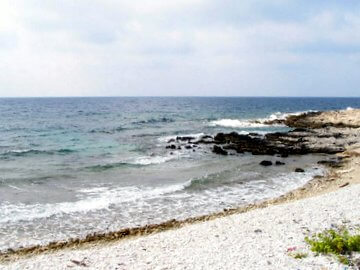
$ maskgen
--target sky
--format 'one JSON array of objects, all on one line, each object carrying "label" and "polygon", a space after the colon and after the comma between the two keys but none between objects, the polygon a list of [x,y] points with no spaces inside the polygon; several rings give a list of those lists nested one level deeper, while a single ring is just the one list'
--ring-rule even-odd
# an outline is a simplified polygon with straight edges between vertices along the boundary
[{"label": "sky", "polygon": [[140,0],[0,0],[0,97],[55,96],[360,96],[360,0],[314,0],[310,1],[298,0]]}]

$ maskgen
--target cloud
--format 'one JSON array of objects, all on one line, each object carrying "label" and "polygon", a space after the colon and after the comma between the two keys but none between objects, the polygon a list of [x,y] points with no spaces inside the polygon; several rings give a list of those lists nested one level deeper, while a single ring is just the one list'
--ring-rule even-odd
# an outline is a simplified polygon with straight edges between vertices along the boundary
[{"label": "cloud", "polygon": [[113,0],[71,1],[11,0],[0,2],[0,96],[136,95],[337,95],[342,88],[342,95],[358,95],[357,86],[360,82],[357,73],[360,62],[360,3],[350,0],[345,3],[331,0],[326,2],[314,1],[310,3],[286,0],[253,1],[177,0],[170,1],[160,0],[117,1]]}]

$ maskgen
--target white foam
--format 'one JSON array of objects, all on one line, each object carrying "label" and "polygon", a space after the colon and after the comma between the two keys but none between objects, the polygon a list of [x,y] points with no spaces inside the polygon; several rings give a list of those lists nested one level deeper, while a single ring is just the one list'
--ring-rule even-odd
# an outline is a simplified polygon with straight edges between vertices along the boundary
[{"label": "white foam", "polygon": [[[269,116],[265,118],[253,119],[223,119],[212,121],[211,121],[209,125],[212,126],[220,126],[234,128],[252,128],[267,127],[270,125],[265,123],[269,121],[280,120],[285,120],[288,116],[295,115],[300,115],[305,113],[314,112],[316,112],[312,110],[307,110],[309,111],[304,111],[288,113],[278,112],[273,113]],[[277,124],[273,124],[273,126],[283,126],[285,125]]]},{"label": "white foam", "polygon": [[89,188],[80,190],[78,195],[80,199],[74,202],[67,202],[48,204],[33,204],[29,205],[20,203],[21,204],[12,204],[5,202],[0,205],[0,223],[15,222],[23,220],[32,220],[40,218],[46,218],[54,215],[65,214],[69,214],[79,212],[86,212],[107,209],[113,204],[118,205],[122,203],[131,202],[139,200],[143,201],[147,199],[154,198],[167,194],[183,190],[188,185],[188,181],[184,184],[176,184],[167,186],[142,188],[138,187],[132,187],[110,188],[103,187]]},{"label": "white foam", "polygon": [[17,153],[15,154],[22,153],[27,153],[33,151],[33,149],[16,149],[12,150],[9,150],[4,153]]},{"label": "white foam", "polygon": [[347,107],[346,110],[347,111],[353,110],[355,109],[351,107]]},{"label": "white foam", "polygon": [[251,120],[247,120],[229,119],[221,119],[219,120],[211,121],[210,124],[210,126],[219,126],[235,128],[241,128],[258,127],[262,127],[266,126],[265,124],[261,123],[255,123],[255,122]]},{"label": "white foam", "polygon": [[178,154],[172,154],[174,155],[166,156],[145,156],[136,158],[132,163],[135,164],[140,165],[144,165],[159,164],[164,163],[171,160],[179,158],[180,155]]}]

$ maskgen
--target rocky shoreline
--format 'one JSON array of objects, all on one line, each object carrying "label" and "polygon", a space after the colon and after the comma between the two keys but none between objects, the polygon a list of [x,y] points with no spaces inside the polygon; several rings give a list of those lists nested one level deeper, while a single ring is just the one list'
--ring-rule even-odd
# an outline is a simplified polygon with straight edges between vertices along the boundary
[{"label": "rocky shoreline", "polygon": [[[182,148],[195,150],[203,145],[211,146],[213,153],[221,155],[231,155],[247,153],[254,155],[264,155],[277,156],[285,158],[291,155],[302,155],[319,153],[332,155],[343,152],[350,146],[358,142],[358,134],[353,130],[360,126],[357,122],[350,123],[344,122],[317,122],[317,118],[321,119],[325,117],[323,112],[312,112],[299,115],[291,115],[283,120],[266,121],[265,124],[271,125],[276,124],[283,124],[293,129],[287,132],[280,132],[270,133],[263,135],[256,133],[250,133],[245,135],[234,132],[228,133],[219,133],[214,136],[210,135],[205,135],[197,139],[194,137],[179,137],[169,140],[166,148],[170,150],[182,149]],[[331,166],[340,167],[341,159],[336,158],[321,161],[320,164],[326,164]],[[273,165],[268,163],[264,162],[259,165]],[[282,165],[280,161],[274,165]]]},{"label": "rocky shoreline", "polygon": [[[37,246],[8,251],[0,254],[0,262],[12,261],[29,255],[47,253],[66,248],[72,249],[86,246],[90,247],[96,243],[114,241],[142,235],[146,235],[181,227],[188,224],[196,223],[230,215],[247,212],[251,210],[306,197],[329,191],[349,184],[349,182],[337,178],[343,169],[353,163],[352,157],[357,156],[360,145],[360,130],[355,127],[359,118],[352,122],[350,127],[347,123],[340,124],[335,121],[333,126],[326,122],[326,127],[317,125],[315,117],[325,117],[328,112],[313,114],[313,113],[297,116],[297,120],[290,127],[295,129],[288,132],[266,134],[265,136],[254,133],[246,135],[234,133],[220,133],[213,137],[209,135],[202,136],[198,141],[191,137],[179,137],[170,141],[167,147],[169,151],[183,147],[194,150],[203,145],[211,148],[215,154],[241,154],[245,152],[249,152],[255,155],[276,155],[284,157],[294,155],[300,155],[312,153],[319,153],[332,154],[329,158],[319,162],[330,168],[329,173],[324,177],[315,178],[303,187],[288,193],[280,197],[233,209],[225,209],[221,212],[180,221],[172,220],[163,223],[134,228],[125,229],[115,232],[92,234],[83,239],[71,239],[67,241],[56,242],[43,246]],[[298,127],[296,123],[302,124],[309,121],[311,128]],[[360,110],[355,112],[357,116]]]}]

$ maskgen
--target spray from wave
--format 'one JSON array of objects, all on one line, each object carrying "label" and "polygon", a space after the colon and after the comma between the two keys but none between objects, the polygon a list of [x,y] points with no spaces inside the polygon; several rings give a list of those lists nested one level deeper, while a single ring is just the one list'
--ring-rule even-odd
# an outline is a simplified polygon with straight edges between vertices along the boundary
[{"label": "spray from wave", "polygon": [[276,112],[265,118],[251,119],[221,119],[212,121],[208,124],[211,126],[219,126],[233,128],[258,128],[272,126],[283,126],[285,125],[280,122],[291,116],[295,115],[294,116],[303,114],[305,113],[314,112],[316,111],[309,110],[307,111],[296,112],[290,113]]}]

